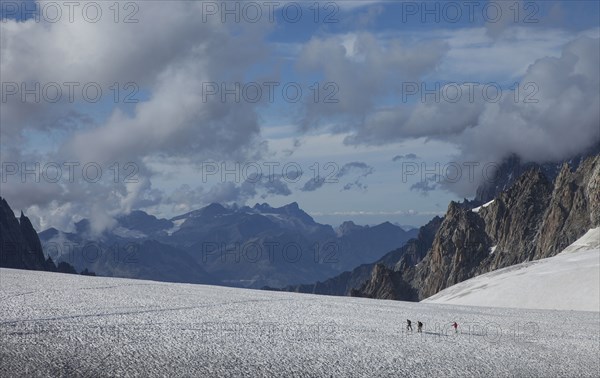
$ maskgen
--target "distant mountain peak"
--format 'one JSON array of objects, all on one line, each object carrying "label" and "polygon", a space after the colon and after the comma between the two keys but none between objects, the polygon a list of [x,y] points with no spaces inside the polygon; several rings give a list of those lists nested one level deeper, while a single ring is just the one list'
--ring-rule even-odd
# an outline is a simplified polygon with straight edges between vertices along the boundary
[{"label": "distant mountain peak", "polygon": [[225,210],[226,208],[222,204],[215,202],[216,203],[212,203],[204,207],[203,209],[216,209]]},{"label": "distant mountain peak", "polygon": [[300,208],[298,203],[297,202],[294,202],[290,203],[284,206],[284,208],[294,209],[295,210],[299,210]]},{"label": "distant mountain peak", "polygon": [[263,211],[273,209],[267,202],[261,204],[257,203],[255,204],[253,208],[254,210]]},{"label": "distant mountain peak", "polygon": [[353,221],[344,221],[336,230],[338,236],[342,236],[347,234],[355,230],[363,228],[363,226],[356,225]]},{"label": "distant mountain peak", "polygon": [[295,202],[290,203],[278,208],[274,207],[269,204],[265,202],[261,203],[256,203],[253,207],[253,209],[262,211],[269,210],[285,209],[294,210],[300,210],[299,203]]},{"label": "distant mountain peak", "polygon": [[209,217],[226,214],[237,210],[235,209],[229,209],[219,203],[212,203],[200,209],[191,211],[187,213],[177,216],[171,219],[171,221],[174,221],[182,219],[192,218],[205,216],[209,216]]},{"label": "distant mountain peak", "polygon": [[215,213],[215,214],[219,213],[224,213],[228,211],[228,209],[221,204],[219,203],[212,203],[207,206],[201,209],[204,213]]},{"label": "distant mountain peak", "polygon": [[300,208],[298,202],[293,202],[277,208],[271,206],[267,203],[257,204],[252,208],[261,213],[285,214],[300,218],[311,223],[314,223],[314,220],[304,211]]}]

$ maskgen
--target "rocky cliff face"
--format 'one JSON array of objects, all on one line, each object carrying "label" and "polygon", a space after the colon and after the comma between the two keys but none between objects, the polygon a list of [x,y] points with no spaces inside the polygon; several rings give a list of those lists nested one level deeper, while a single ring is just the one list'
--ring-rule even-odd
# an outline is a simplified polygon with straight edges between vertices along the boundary
[{"label": "rocky cliff face", "polygon": [[485,223],[485,231],[489,236],[494,246],[494,252],[486,261],[482,263],[479,272],[485,272],[516,264],[533,258],[538,234],[547,207],[552,195],[552,184],[538,168],[534,168],[521,176],[509,190],[502,193],[488,206],[480,209],[478,213],[483,219]]},{"label": "rocky cliff face", "polygon": [[573,172],[566,163],[562,168],[556,180],[553,192],[540,229],[534,257],[536,259],[553,256],[582,236],[587,230],[600,225],[600,155],[587,159]]},{"label": "rocky cliff face", "polygon": [[444,288],[472,277],[480,264],[490,254],[491,240],[485,231],[485,224],[482,218],[475,212],[463,208],[451,201],[444,221],[436,235],[431,249],[417,269],[414,285],[418,287],[420,297],[427,297],[436,293]]},{"label": "rocky cliff face", "polygon": [[22,212],[19,219],[16,218],[12,210],[5,199],[0,197],[0,267],[19,269],[36,270],[55,271],[75,273],[72,267],[68,264],[57,267],[51,259],[46,260],[44,256],[41,244],[37,234],[30,221]]},{"label": "rocky cliff face", "polygon": [[[518,178],[510,188],[502,193],[489,205],[474,211],[452,202],[426,256],[415,266],[410,262],[400,259],[392,271],[383,266],[373,270],[367,282],[351,293],[356,296],[408,300],[420,300],[428,297],[447,287],[482,273],[530,260],[553,256],[575,241],[591,228],[600,226],[600,154],[584,159],[574,170],[569,164],[564,164],[553,184],[539,167],[533,167]],[[412,287],[413,291],[407,289],[406,285]]]},{"label": "rocky cliff face", "polygon": [[360,290],[352,289],[351,296],[361,296],[371,298],[398,300],[410,300],[414,301],[418,299],[418,294],[417,290],[404,280],[401,274],[389,268],[382,264],[376,264],[372,271],[370,279],[367,282]]}]

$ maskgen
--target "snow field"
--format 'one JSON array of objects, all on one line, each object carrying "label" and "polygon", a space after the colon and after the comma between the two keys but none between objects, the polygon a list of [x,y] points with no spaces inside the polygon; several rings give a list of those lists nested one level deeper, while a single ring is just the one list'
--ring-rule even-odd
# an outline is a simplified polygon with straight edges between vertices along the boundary
[{"label": "snow field", "polygon": [[515,265],[487,273],[467,280],[443,290],[431,297],[424,300],[424,302],[479,306],[525,308],[565,310],[600,311],[600,227],[591,230],[556,256]]},{"label": "snow field", "polygon": [[[231,376],[333,377],[452,376],[538,377],[543,376],[597,376],[599,372],[600,315],[596,312],[553,311],[488,308],[322,296],[207,286],[0,269],[0,376]],[[407,318],[412,320],[415,331],[407,333],[404,329]],[[424,333],[416,334],[416,320],[424,322]],[[453,321],[458,321],[460,332],[456,336],[450,326]]]}]

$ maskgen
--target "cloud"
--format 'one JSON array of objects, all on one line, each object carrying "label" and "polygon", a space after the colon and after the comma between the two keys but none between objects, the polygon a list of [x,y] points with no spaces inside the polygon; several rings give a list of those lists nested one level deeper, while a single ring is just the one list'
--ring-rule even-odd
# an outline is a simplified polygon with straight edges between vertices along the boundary
[{"label": "cloud", "polygon": [[[485,25],[488,36],[489,34],[492,38],[496,38],[506,30],[510,25],[515,23],[515,15],[529,15],[533,12],[527,12],[526,10],[532,7],[530,3],[525,10],[523,0],[517,0],[512,2],[502,1],[493,2],[490,7],[486,10],[486,21]],[[533,16],[532,19],[537,21],[537,17]],[[536,10],[540,7],[536,5]]]},{"label": "cloud", "polygon": [[436,40],[422,41],[416,43],[398,38],[381,39],[369,32],[361,32],[313,38],[303,46],[299,55],[297,66],[302,71],[323,73],[326,83],[333,83],[334,87],[327,92],[333,95],[331,101],[307,101],[304,116],[300,122],[305,130],[327,123],[326,120],[341,118],[337,123],[338,131],[343,131],[357,125],[375,106],[377,100],[389,95],[402,87],[401,83],[406,80],[415,80],[430,72],[439,64],[449,48],[443,41]]},{"label": "cloud", "polygon": [[[344,141],[351,145],[381,145],[418,138],[434,139],[454,143],[460,152],[441,165],[454,161],[475,163],[479,166],[477,180],[463,180],[453,183],[447,181],[440,184],[462,196],[470,196],[483,178],[481,168],[489,163],[498,163],[512,154],[518,155],[525,161],[546,162],[569,158],[599,143],[600,105],[600,76],[597,68],[600,64],[600,39],[581,36],[564,45],[559,57],[542,57],[531,64],[520,81],[518,92],[505,87],[501,88],[502,96],[497,98],[493,87],[487,96],[483,89],[483,84],[471,83],[442,85],[437,98],[432,95],[413,104],[372,108],[368,106],[359,107],[355,118],[363,121],[345,124],[351,126],[352,134]],[[441,96],[452,91],[463,94],[456,101],[451,101]],[[421,183],[413,188],[423,191],[432,189],[431,183]]]},{"label": "cloud", "polygon": [[409,153],[405,155],[397,155],[391,160],[394,161],[394,162],[402,160],[416,160],[420,158],[415,154],[413,153]]},{"label": "cloud", "polygon": [[381,5],[376,5],[370,7],[364,12],[359,13],[356,17],[356,21],[359,27],[365,28],[371,26],[375,23],[377,19],[384,11],[384,7]]},{"label": "cloud", "polygon": [[273,177],[264,179],[258,186],[266,191],[261,195],[261,198],[265,199],[270,196],[277,196],[275,195],[288,196],[292,194],[292,193],[288,185],[288,180],[295,180],[296,178],[290,172],[285,178],[280,175],[273,175]]},{"label": "cloud", "polygon": [[363,192],[367,190],[368,188],[369,187],[358,180],[355,181],[350,183],[345,184],[341,191],[348,191],[354,189],[356,189]]},{"label": "cloud", "polygon": [[325,183],[325,178],[321,177],[322,176],[318,176],[310,179],[306,182],[305,183],[300,190],[305,192],[309,192],[314,191],[322,187]]},{"label": "cloud", "polygon": [[426,196],[431,192],[437,190],[439,186],[439,182],[440,178],[439,176],[431,176],[423,180],[419,181],[415,184],[411,185],[410,190],[418,191],[421,195]]},{"label": "cloud", "polygon": [[311,192],[323,187],[324,184],[329,183],[338,183],[341,178],[348,176],[354,173],[355,177],[354,181],[346,184],[343,186],[342,191],[346,191],[355,188],[364,192],[368,187],[360,181],[365,177],[371,175],[374,171],[373,167],[363,162],[351,162],[346,164],[332,172],[332,174],[327,177],[317,176],[310,179],[300,188],[301,191],[306,192]]},{"label": "cloud", "polygon": [[354,181],[346,184],[342,189],[342,191],[346,191],[356,189],[363,192],[367,190],[368,186],[362,183],[362,179],[370,175],[374,172],[374,168],[363,162],[352,162],[344,165],[340,170],[338,177],[339,178],[349,175],[351,172],[355,172],[359,175]]},{"label": "cloud", "polygon": [[[95,104],[82,100],[80,91],[74,104],[64,98],[55,104],[14,95],[1,105],[1,162],[58,162],[99,163],[104,173],[99,182],[82,181],[80,171],[76,182],[21,181],[19,174],[2,183],[2,192],[14,206],[35,215],[33,221],[43,227],[54,224],[66,227],[79,217],[97,218],[95,229],[110,226],[109,218],[136,208],[158,208],[165,203],[176,212],[211,202],[242,202],[254,197],[292,196],[290,182],[278,177],[272,181],[220,183],[212,187],[197,186],[197,163],[209,160],[257,161],[267,155],[275,159],[284,157],[342,159],[340,153],[361,145],[355,156],[367,161],[363,151],[379,149],[380,159],[397,161],[434,158],[479,163],[479,167],[516,153],[525,161],[548,161],[570,156],[599,141],[598,28],[575,33],[572,29],[550,29],[543,25],[480,24],[476,27],[423,29],[407,27],[384,30],[377,22],[386,3],[378,1],[339,2],[341,24],[317,29],[308,40],[293,38],[288,25],[224,23],[217,17],[200,20],[202,2],[140,2],[137,24],[114,23],[108,3],[101,3],[105,17],[98,23],[62,19],[57,23],[5,20],[1,24],[0,62],[4,79],[28,85],[73,82],[98,84],[104,91],[103,100]],[[338,102],[307,101],[292,106],[293,111],[259,102],[203,101],[204,83],[278,79],[281,72],[290,80],[317,79]],[[432,96],[403,103],[398,101],[405,82],[440,83],[440,92],[459,89],[465,94],[474,81],[499,81],[506,96],[496,103],[478,97],[473,101],[434,101]],[[366,177],[374,171],[368,163],[355,162],[339,167],[331,176],[324,172],[299,186],[301,192],[314,192],[332,180],[342,190],[366,191]],[[440,176],[437,180],[414,184],[412,190],[424,193],[443,188],[468,196],[478,182],[451,182]],[[408,147],[417,154],[398,155],[395,143],[433,141],[456,146],[459,152],[456,156],[427,146]],[[118,81],[123,99],[125,83],[135,83],[139,102],[128,104],[113,100],[113,84]],[[136,181],[125,181],[127,162],[137,167]],[[519,101],[514,101],[515,93],[507,88],[519,80]],[[113,180],[111,167],[119,162],[120,179]],[[536,98],[537,103],[524,103],[525,96]],[[272,120],[282,113],[294,119]],[[185,161],[186,169],[178,169],[178,161]],[[263,124],[289,124],[282,128]],[[283,28],[282,38],[273,34]],[[361,30],[373,24],[372,32]],[[295,67],[283,66],[293,60]],[[562,13],[557,5],[553,13]]]},{"label": "cloud", "polygon": [[[87,22],[81,17],[75,17],[75,23],[63,16],[58,22],[2,20],[0,62],[4,79],[31,88],[57,82],[64,91],[59,102],[39,101],[32,94],[23,99],[20,93],[4,100],[0,114],[2,162],[57,162],[98,163],[107,177],[113,163],[132,164],[137,168],[136,182],[113,181],[106,179],[93,183],[83,181],[51,183],[46,181],[21,183],[16,177],[3,184],[3,194],[22,207],[37,206],[39,215],[63,207],[80,216],[91,218],[100,209],[110,216],[136,208],[155,205],[161,201],[162,193],[151,185],[154,173],[144,162],[150,158],[185,158],[192,162],[223,157],[243,159],[263,152],[259,137],[258,103],[213,100],[206,101],[203,92],[206,83],[244,82],[249,67],[267,57],[269,48],[264,38],[271,27],[266,20],[257,24],[221,23],[217,17],[200,20],[202,2],[175,2],[167,6],[160,2],[138,2],[137,23],[114,22],[110,3],[101,3],[103,16],[98,23]],[[100,88],[103,97],[96,103],[84,100],[81,88],[89,84]],[[138,103],[124,104],[128,83],[132,83]],[[76,83],[72,102],[63,83]],[[264,188],[269,192],[286,192],[272,183]],[[120,91],[119,101],[115,101],[115,82]],[[39,222],[47,227],[49,218],[44,216]],[[219,188],[225,198],[226,188]],[[216,191],[210,194],[220,198]]]},{"label": "cloud", "polygon": [[339,171],[337,175],[338,179],[347,175],[352,171],[359,172],[360,177],[365,177],[373,173],[373,167],[363,162],[351,162],[344,165]]}]

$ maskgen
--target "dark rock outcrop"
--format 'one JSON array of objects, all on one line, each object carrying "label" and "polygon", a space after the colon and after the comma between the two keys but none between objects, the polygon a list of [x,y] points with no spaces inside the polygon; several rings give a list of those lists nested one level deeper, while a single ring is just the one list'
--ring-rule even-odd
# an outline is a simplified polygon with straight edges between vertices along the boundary
[{"label": "dark rock outcrop", "polygon": [[16,218],[12,210],[4,198],[0,198],[0,267],[34,270],[47,270],[49,266],[45,259],[39,239],[28,218],[22,212],[19,219]]},{"label": "dark rock outcrop", "polygon": [[40,240],[29,219],[22,212],[18,220],[5,199],[0,197],[0,267],[18,269],[35,270],[71,273],[76,273],[73,267],[67,263],[61,264],[57,267],[50,258],[46,259],[43,252]]},{"label": "dark rock outcrop", "polygon": [[376,264],[372,271],[371,277],[363,287],[359,290],[353,289],[351,292],[351,296],[396,300],[410,300],[414,301],[418,299],[418,291],[405,281],[399,273],[388,268],[382,264]]}]

